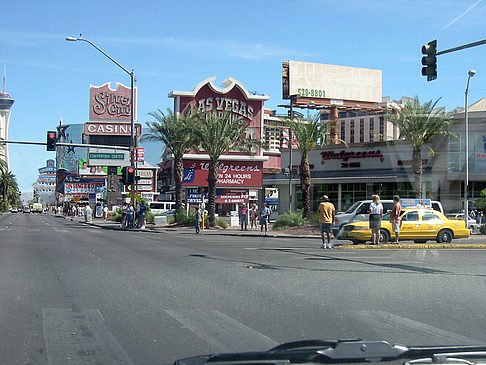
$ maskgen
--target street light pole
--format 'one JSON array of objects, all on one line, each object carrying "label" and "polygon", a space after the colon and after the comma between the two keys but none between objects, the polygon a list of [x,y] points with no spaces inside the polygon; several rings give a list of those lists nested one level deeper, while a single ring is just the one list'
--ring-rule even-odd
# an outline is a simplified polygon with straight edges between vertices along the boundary
[{"label": "street light pole", "polygon": [[468,73],[467,85],[465,92],[465,172],[464,195],[464,219],[466,223],[466,229],[468,226],[468,221],[469,217],[468,212],[468,194],[469,172],[469,132],[468,109],[468,96],[470,79],[475,75],[476,71],[471,69]]},{"label": "street light pole", "polygon": [[[292,166],[293,164],[292,157],[293,141],[292,130],[289,126],[289,179],[288,183],[289,193],[289,212],[293,211],[292,210]],[[289,96],[290,100],[290,103],[289,116],[292,121],[294,118],[293,108],[293,104],[294,98],[298,97],[297,93],[296,95],[291,95]]]},{"label": "street light pole", "polygon": [[[130,159],[131,166],[135,168],[136,172],[135,155],[135,148],[134,115],[134,107],[135,109],[134,100],[134,85],[135,77],[133,69],[130,71],[124,67],[95,44],[89,40],[84,38],[80,34],[80,37],[65,37],[66,41],[83,41],[90,44],[92,46],[109,59],[125,72],[130,75],[131,83],[131,109],[130,116],[131,120]],[[132,184],[131,188],[132,192],[131,196],[131,200],[132,206],[134,203],[134,192],[139,189],[134,190],[134,186]],[[137,181],[135,181],[135,186],[137,186]]]}]

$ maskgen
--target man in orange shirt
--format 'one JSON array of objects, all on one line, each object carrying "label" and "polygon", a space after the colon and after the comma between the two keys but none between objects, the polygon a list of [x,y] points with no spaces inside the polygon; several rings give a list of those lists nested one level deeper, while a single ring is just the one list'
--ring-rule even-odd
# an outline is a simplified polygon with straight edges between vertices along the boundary
[{"label": "man in orange shirt", "polygon": [[[335,220],[335,208],[333,204],[329,202],[329,199],[327,195],[324,195],[321,200],[322,200],[318,208],[319,214],[319,219],[321,231],[322,243],[321,248],[325,249],[326,248],[332,248],[330,240],[331,240],[331,233]],[[327,238],[327,245],[326,242],[326,236]]]}]

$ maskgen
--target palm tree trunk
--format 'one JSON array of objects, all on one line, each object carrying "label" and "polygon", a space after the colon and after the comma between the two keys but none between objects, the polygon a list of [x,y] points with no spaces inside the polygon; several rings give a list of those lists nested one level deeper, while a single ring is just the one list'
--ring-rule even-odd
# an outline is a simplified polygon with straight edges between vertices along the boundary
[{"label": "palm tree trunk", "polygon": [[412,162],[413,174],[414,172],[415,186],[416,198],[418,199],[422,198],[422,176],[423,170],[421,154],[421,150],[420,149],[418,150],[413,150]]},{"label": "palm tree trunk", "polygon": [[179,156],[175,156],[174,161],[174,177],[175,181],[176,203],[176,210],[181,210],[183,202],[182,191],[183,168],[183,162],[181,157]]},{"label": "palm tree trunk", "polygon": [[310,214],[310,190],[311,180],[309,164],[308,157],[306,156],[302,156],[301,161],[299,168],[300,172],[300,178],[302,195],[303,217],[308,218]]},{"label": "palm tree trunk", "polygon": [[210,159],[209,163],[208,186],[208,205],[209,225],[214,228],[215,224],[215,210],[216,190],[216,186],[218,174],[218,170],[217,168],[218,164],[217,160]]}]

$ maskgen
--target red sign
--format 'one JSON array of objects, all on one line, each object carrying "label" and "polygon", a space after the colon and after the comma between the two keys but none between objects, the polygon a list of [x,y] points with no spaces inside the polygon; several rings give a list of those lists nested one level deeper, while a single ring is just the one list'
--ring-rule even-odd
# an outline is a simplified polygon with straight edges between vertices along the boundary
[{"label": "red sign", "polygon": [[249,203],[249,191],[244,189],[221,189],[220,193],[217,197],[215,201],[217,204],[228,203]]},{"label": "red sign", "polygon": [[[263,162],[259,161],[218,161],[218,180],[216,186],[221,187],[261,187],[263,175]],[[208,186],[209,161],[193,160],[183,160],[184,171],[183,178],[183,185],[188,186]]]},{"label": "red sign", "polygon": [[145,155],[144,148],[136,148],[135,151],[136,156],[135,157],[137,163],[144,163],[144,159]]},{"label": "red sign", "polygon": [[[131,89],[117,82],[117,89],[111,89],[109,82],[98,87],[90,86],[90,120],[123,120],[121,121],[131,120],[131,109],[132,105],[131,96]],[[136,120],[136,102],[137,98],[136,87],[134,90],[135,105],[134,114],[134,120]]]},{"label": "red sign", "polygon": [[[87,135],[110,135],[127,136],[131,136],[131,124],[127,123],[120,123],[114,122],[110,123],[88,122],[84,124],[84,133]],[[141,135],[141,128],[140,124],[135,124],[135,130],[137,135]]]}]

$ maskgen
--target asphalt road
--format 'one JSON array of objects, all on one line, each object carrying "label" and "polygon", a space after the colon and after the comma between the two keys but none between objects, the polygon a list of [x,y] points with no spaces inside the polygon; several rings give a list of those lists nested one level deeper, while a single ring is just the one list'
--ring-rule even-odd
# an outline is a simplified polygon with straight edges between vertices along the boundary
[{"label": "asphalt road", "polygon": [[321,250],[319,240],[263,237],[230,237],[177,232],[157,233],[113,231],[85,225],[45,214],[0,214],[0,364],[167,364],[178,358],[204,353],[236,351],[265,350],[281,342],[312,338],[331,339],[348,338],[385,339],[391,342],[411,345],[474,344],[486,342],[486,250]]}]

